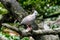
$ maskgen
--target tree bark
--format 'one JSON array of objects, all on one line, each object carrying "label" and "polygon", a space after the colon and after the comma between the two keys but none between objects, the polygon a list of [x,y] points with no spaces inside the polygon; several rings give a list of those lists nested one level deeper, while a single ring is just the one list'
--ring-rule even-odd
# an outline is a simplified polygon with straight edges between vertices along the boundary
[{"label": "tree bark", "polygon": [[21,21],[21,19],[27,15],[27,13],[16,0],[7,0],[9,1],[5,0],[0,0],[1,2],[9,12],[9,13],[15,17],[17,17],[15,18],[19,21]]}]

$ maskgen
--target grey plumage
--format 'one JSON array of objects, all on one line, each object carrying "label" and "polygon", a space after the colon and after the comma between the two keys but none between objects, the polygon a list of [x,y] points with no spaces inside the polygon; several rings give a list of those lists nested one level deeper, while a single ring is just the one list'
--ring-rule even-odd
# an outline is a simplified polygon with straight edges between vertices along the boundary
[{"label": "grey plumage", "polygon": [[35,9],[33,13],[34,14],[31,14],[22,19],[21,24],[24,24],[26,27],[26,25],[30,25],[34,30],[38,28],[34,21],[35,21],[35,19],[38,13]]},{"label": "grey plumage", "polygon": [[35,20],[36,16],[38,13],[35,9],[34,12],[34,13],[29,15],[24,18],[23,19],[21,22],[21,24],[26,24],[26,25],[30,24]]}]

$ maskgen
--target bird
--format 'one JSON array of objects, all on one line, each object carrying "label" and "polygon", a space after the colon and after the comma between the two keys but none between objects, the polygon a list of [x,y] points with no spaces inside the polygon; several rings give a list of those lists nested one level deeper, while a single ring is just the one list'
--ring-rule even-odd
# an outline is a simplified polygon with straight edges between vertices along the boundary
[{"label": "bird", "polygon": [[38,14],[38,13],[35,9],[33,13],[34,14],[31,14],[27,16],[22,19],[21,24],[28,26],[27,27],[27,29],[31,30],[32,29],[31,24],[35,21],[36,17]]}]

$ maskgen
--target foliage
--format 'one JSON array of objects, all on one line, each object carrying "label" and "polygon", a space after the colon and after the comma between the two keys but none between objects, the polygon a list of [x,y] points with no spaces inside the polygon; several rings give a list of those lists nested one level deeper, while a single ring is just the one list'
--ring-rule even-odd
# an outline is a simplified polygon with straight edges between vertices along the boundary
[{"label": "foliage", "polygon": [[20,38],[19,36],[14,36],[10,35],[7,33],[1,32],[0,30],[0,37],[5,40],[29,40],[29,38],[27,37],[25,37],[21,39]]},{"label": "foliage", "polygon": [[25,37],[20,40],[29,40],[29,38],[27,37]]},{"label": "foliage", "polygon": [[3,15],[8,13],[8,9],[7,11],[1,3],[0,1],[0,20],[3,16]]},{"label": "foliage", "polygon": [[19,36],[12,36],[8,34],[6,34],[2,32],[0,32],[0,37],[5,40],[20,40]]},{"label": "foliage", "polygon": [[[2,26],[1,30],[0,30],[0,37],[5,40],[29,40],[29,37],[24,37],[24,38],[20,39],[20,36],[17,35],[15,36],[15,35],[10,35],[9,32],[6,32],[8,29],[5,31],[4,29],[6,29],[5,27]],[[11,24],[12,26],[17,26],[19,24],[17,23],[17,25],[16,24],[12,25],[11,23],[8,23]],[[5,32],[4,31],[5,31]]]},{"label": "foliage", "polygon": [[0,15],[3,14],[1,15],[6,14],[8,13],[8,12],[1,3],[0,1]]},{"label": "foliage", "polygon": [[32,8],[36,9],[40,14],[40,15],[44,15],[48,16],[56,14],[60,12],[60,4],[59,6],[60,2],[59,4],[60,1],[58,0],[19,0],[19,1],[25,10],[32,10]]},{"label": "foliage", "polygon": [[59,28],[59,25],[54,24],[50,25],[51,30],[52,29],[57,28]]}]

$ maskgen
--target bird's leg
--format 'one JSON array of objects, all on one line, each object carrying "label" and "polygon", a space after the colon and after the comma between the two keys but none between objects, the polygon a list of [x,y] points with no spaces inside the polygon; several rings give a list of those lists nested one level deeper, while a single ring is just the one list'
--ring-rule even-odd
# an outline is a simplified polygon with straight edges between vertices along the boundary
[{"label": "bird's leg", "polygon": [[27,30],[32,30],[32,27],[29,25],[27,25]]}]

